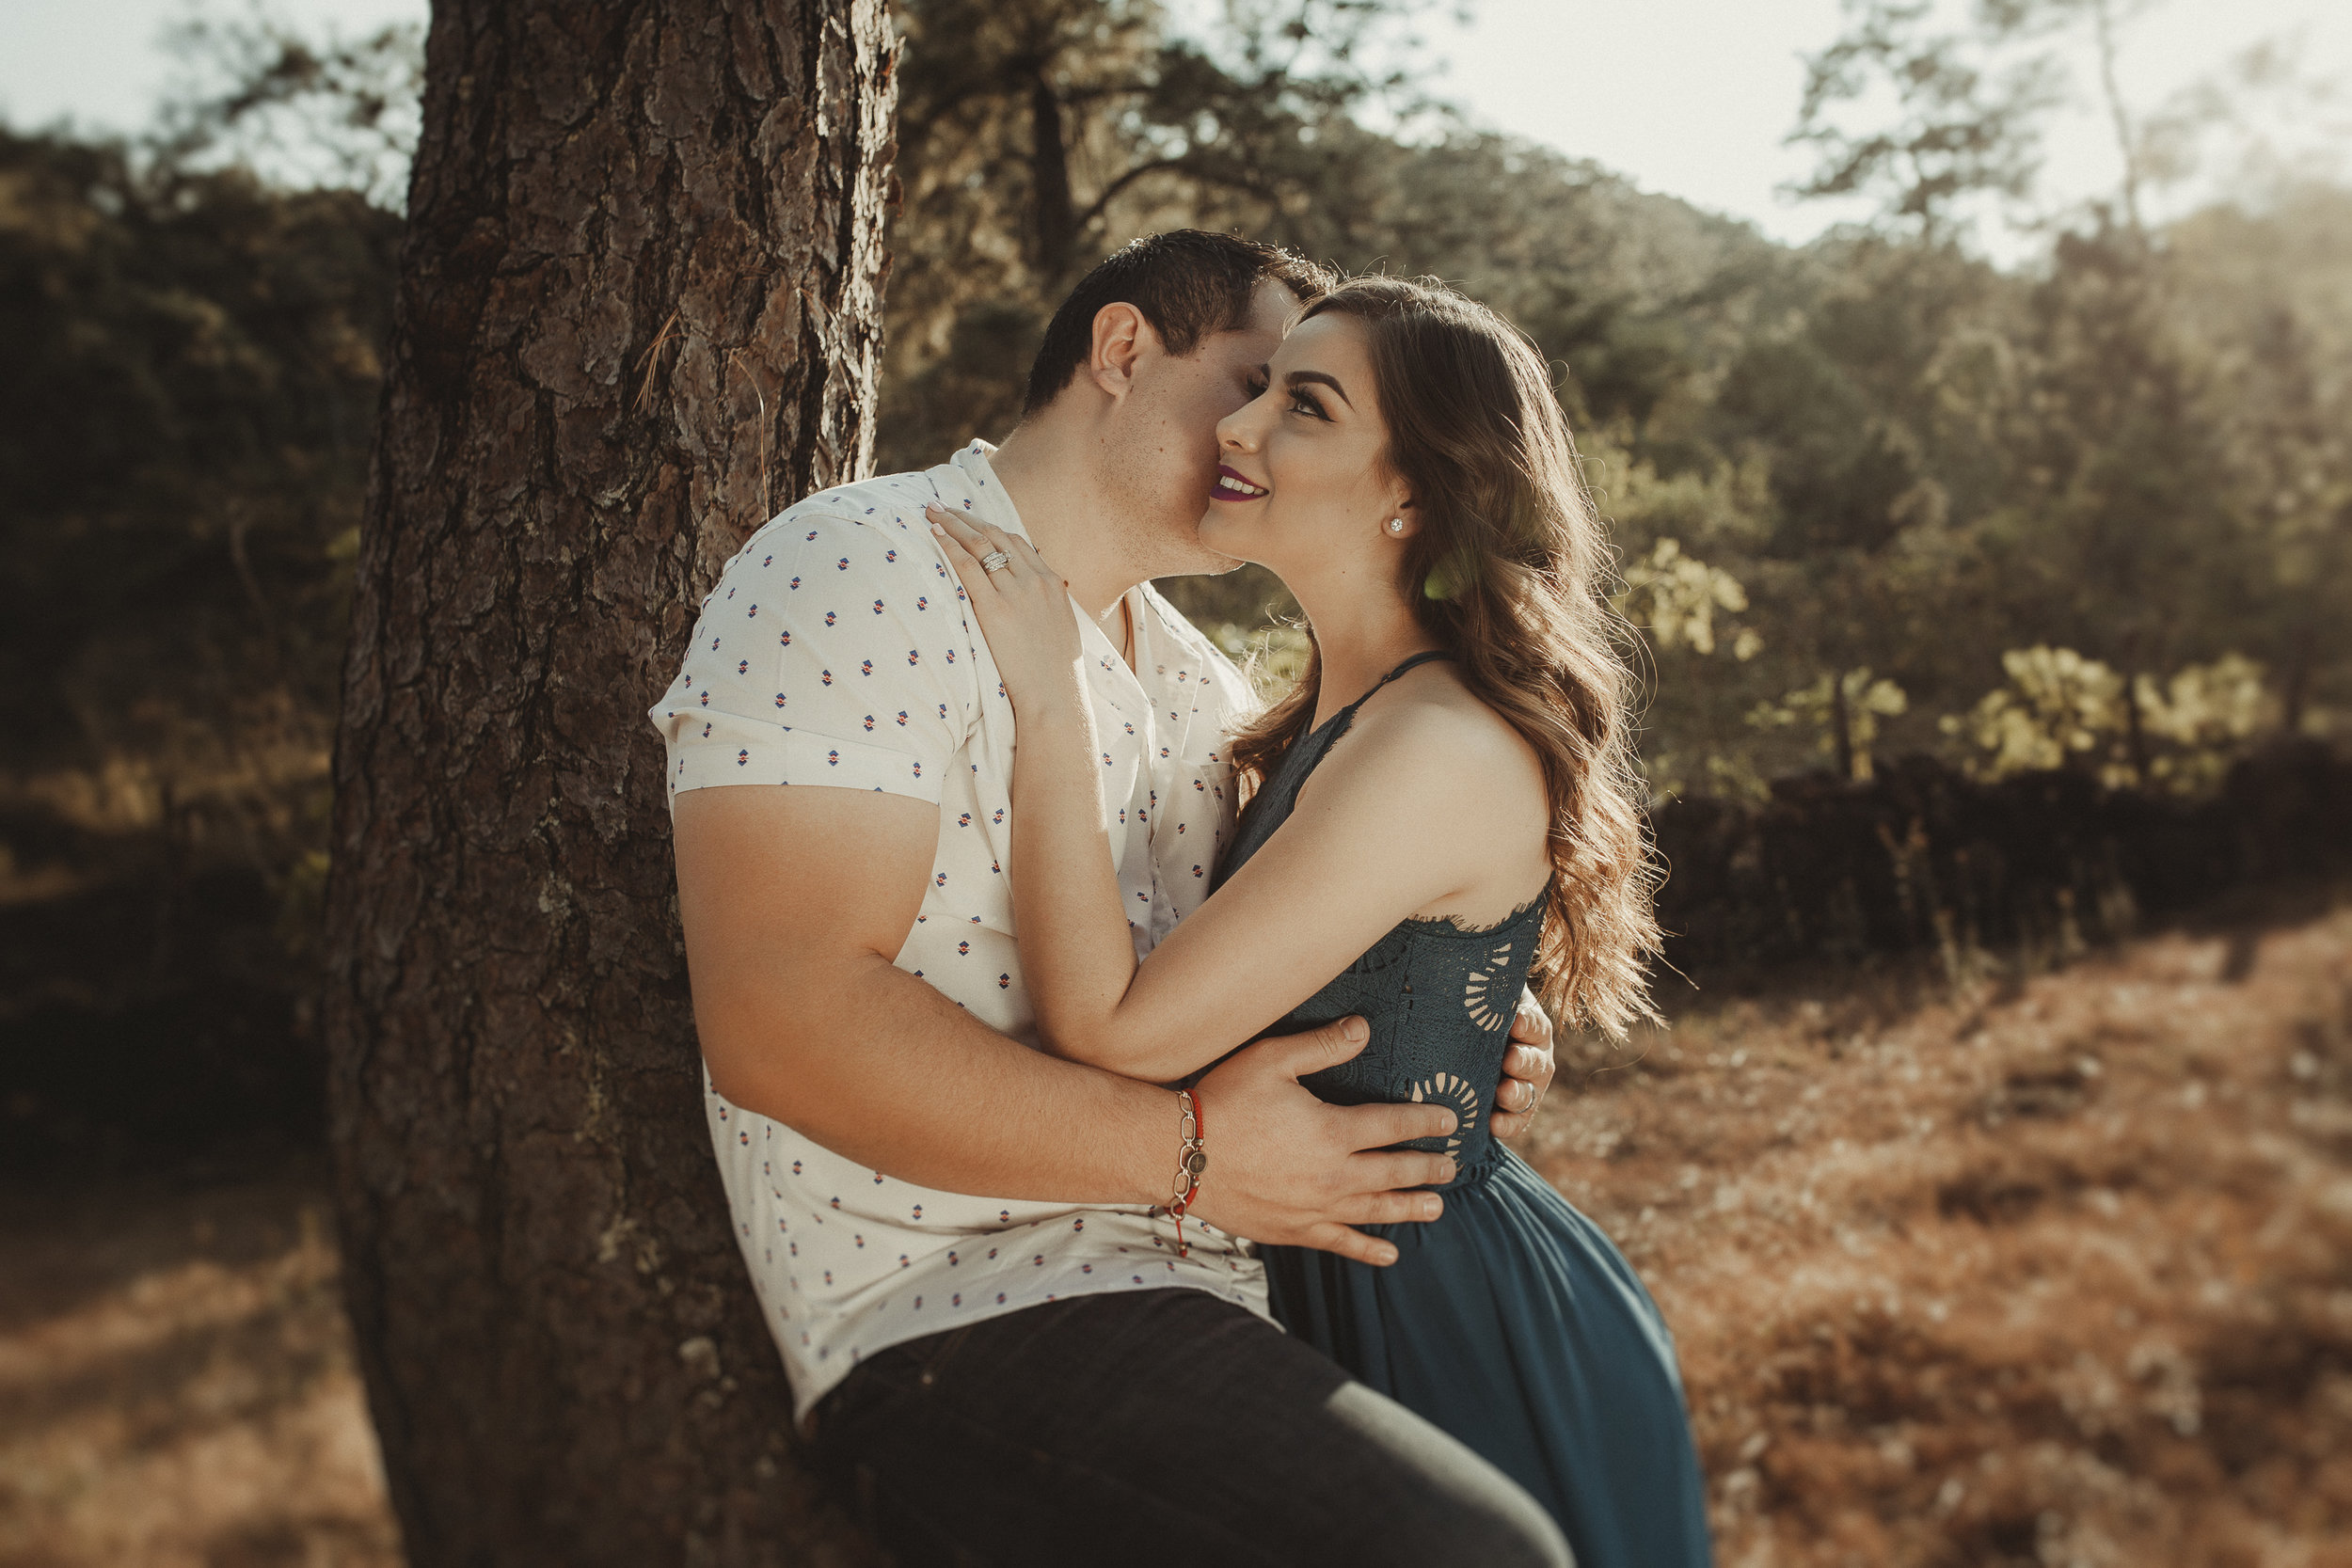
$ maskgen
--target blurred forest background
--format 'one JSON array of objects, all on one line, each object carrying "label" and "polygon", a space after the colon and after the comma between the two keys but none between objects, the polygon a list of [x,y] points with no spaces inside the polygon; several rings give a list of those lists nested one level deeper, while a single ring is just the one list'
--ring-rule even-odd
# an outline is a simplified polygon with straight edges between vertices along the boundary
[{"label": "blurred forest background", "polygon": [[[2283,888],[2328,889],[2352,863],[2352,187],[2237,135],[2257,100],[2324,93],[2275,47],[2222,62],[2195,91],[2152,105],[2120,96],[2112,69],[2070,76],[2073,41],[2110,68],[2124,0],[1982,0],[1960,13],[1901,0],[1855,0],[1789,122],[1820,156],[1811,194],[1874,198],[1880,216],[1793,248],[1562,152],[1480,131],[1411,70],[1412,0],[1233,0],[1192,31],[1146,0],[900,0],[898,176],[878,464],[911,468],[1012,424],[1028,356],[1067,283],[1129,235],[1183,225],[1238,229],[1350,269],[1438,274],[1506,313],[1549,356],[1620,557],[1619,605],[1644,636],[1645,736],[1676,968],[1754,993],[1804,975],[1882,974],[1902,953],[1950,986],[2026,984],[2153,923]],[[0,132],[0,1172],[264,1168],[316,1148],[320,1079],[309,1016],[340,664],[421,70],[417,32],[314,37],[256,14],[182,26],[183,84],[139,139]],[[1279,584],[1249,569],[1162,586],[1232,651],[1278,679],[1300,645]],[[2102,105],[2126,172],[2107,199],[2057,208],[2037,196],[2041,138],[2070,94]],[[2159,225],[2145,198],[2226,160],[2231,198]],[[2027,262],[1996,267],[1974,240],[1994,211],[2038,236]]]},{"label": "blurred forest background", "polygon": [[[2164,104],[2107,102],[2126,179],[2107,201],[2042,209],[2033,178],[2049,116],[2070,95],[2113,93],[2113,73],[2067,78],[2069,34],[2115,46],[2109,0],[1987,0],[1954,29],[1911,0],[1857,3],[1789,116],[1820,158],[1812,192],[1878,198],[1882,217],[1795,249],[1562,153],[1475,130],[1411,71],[1413,0],[1234,0],[1197,33],[1143,0],[907,0],[880,466],[926,467],[970,435],[1005,432],[1041,325],[1071,278],[1129,235],[1179,225],[1232,226],[1352,269],[1438,273],[1509,314],[1549,355],[1622,560],[1621,607],[1645,636],[1645,735],[1678,966],[1740,965],[1916,947],[2027,963],[2228,886],[2340,855],[2352,654],[2352,190],[2231,139],[2255,99],[2326,91],[2265,46]],[[184,70],[147,136],[128,142],[0,132],[0,312],[16,371],[0,392],[0,870],[8,1161],[39,1162],[72,1146],[286,1121],[314,1096],[305,1000],[342,642],[421,66],[417,31],[311,38],[260,12],[210,22],[199,11],[175,35]],[[1248,570],[1167,585],[1195,618],[1279,674],[1297,652],[1279,584]],[[2142,193],[2223,156],[2242,164],[2231,200],[2151,228]],[[1988,198],[2044,239],[2031,264],[1997,269],[1968,243]]]}]

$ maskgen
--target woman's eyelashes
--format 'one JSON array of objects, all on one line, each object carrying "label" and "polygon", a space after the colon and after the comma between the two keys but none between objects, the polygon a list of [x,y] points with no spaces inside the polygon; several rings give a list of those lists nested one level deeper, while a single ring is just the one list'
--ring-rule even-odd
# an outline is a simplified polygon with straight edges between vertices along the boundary
[{"label": "woman's eyelashes", "polygon": [[[1330,417],[1319,401],[1301,385],[1288,388],[1285,410],[1329,422]],[[1263,373],[1251,376],[1245,381],[1245,388],[1253,402],[1268,393],[1272,387],[1271,378]]]}]

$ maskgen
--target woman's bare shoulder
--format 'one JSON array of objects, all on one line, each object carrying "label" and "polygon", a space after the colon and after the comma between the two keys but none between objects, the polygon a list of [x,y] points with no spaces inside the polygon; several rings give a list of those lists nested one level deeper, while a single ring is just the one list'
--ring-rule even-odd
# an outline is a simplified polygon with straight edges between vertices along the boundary
[{"label": "woman's bare shoulder", "polygon": [[1549,794],[1542,765],[1534,747],[1506,719],[1471,691],[1451,666],[1440,666],[1400,681],[1388,702],[1369,704],[1354,723],[1357,765],[1394,784],[1408,779],[1483,819],[1490,829],[1523,815],[1539,830],[1549,816]]}]

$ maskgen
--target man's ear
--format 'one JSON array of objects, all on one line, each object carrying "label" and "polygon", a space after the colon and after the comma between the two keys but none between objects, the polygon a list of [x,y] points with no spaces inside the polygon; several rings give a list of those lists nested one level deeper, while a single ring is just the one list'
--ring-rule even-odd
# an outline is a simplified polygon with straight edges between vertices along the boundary
[{"label": "man's ear", "polygon": [[1094,317],[1088,372],[1097,386],[1115,400],[1123,398],[1133,387],[1136,366],[1144,352],[1159,348],[1158,335],[1136,306],[1116,302],[1103,307]]}]

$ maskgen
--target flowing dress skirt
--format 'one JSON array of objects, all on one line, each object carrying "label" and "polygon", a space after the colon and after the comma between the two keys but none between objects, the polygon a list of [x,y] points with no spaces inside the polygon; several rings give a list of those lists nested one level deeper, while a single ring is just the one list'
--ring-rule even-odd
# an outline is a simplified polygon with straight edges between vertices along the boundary
[{"label": "flowing dress skirt", "polygon": [[1443,1193],[1447,1210],[1436,1223],[1365,1227],[1398,1246],[1399,1261],[1380,1269],[1310,1248],[1264,1247],[1275,1313],[1289,1332],[1317,1346],[1359,1379],[1452,1433],[1514,1479],[1556,1517],[1583,1568],[1700,1568],[1711,1561],[1702,1474],[1692,1441],[1672,1338],[1650,1295],[1610,1239],[1516,1155],[1496,1144],[1495,1153]]}]

